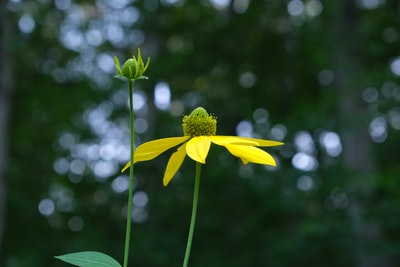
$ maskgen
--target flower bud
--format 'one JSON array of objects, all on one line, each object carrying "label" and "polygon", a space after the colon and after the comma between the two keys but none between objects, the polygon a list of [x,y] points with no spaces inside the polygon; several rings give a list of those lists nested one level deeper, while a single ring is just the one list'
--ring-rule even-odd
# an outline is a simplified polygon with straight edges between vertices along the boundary
[{"label": "flower bud", "polygon": [[147,79],[147,77],[143,75],[145,71],[146,71],[148,67],[150,62],[150,58],[148,58],[146,64],[144,64],[141,54],[141,52],[139,48],[138,47],[138,52],[137,59],[134,55],[132,58],[127,59],[121,68],[120,65],[119,61],[117,57],[114,57],[115,65],[118,75],[115,76],[118,78],[125,78],[130,80],[143,79]]},{"label": "flower bud", "polygon": [[128,78],[133,79],[138,75],[139,68],[138,64],[136,60],[132,58],[129,58],[123,65],[121,69],[122,75],[123,76]]}]

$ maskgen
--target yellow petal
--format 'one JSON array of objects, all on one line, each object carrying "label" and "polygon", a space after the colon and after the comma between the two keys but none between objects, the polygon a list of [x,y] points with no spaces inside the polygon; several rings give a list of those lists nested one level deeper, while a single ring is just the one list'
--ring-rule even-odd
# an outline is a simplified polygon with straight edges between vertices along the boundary
[{"label": "yellow petal", "polygon": [[156,157],[167,150],[171,148],[180,144],[190,138],[189,136],[183,136],[181,137],[174,137],[159,139],[147,142],[142,144],[137,147],[134,153],[134,163],[142,161],[145,161],[150,160]]},{"label": "yellow petal", "polygon": [[209,136],[209,137],[213,143],[223,146],[227,144],[237,144],[246,145],[257,146],[258,144],[257,142],[249,140],[247,140],[241,137],[235,136],[220,136],[216,135],[218,136]]},{"label": "yellow petal", "polygon": [[123,168],[121,171],[121,173],[122,173],[126,170],[131,166],[131,162],[128,162]]},{"label": "yellow petal", "polygon": [[[242,137],[237,136],[236,139],[241,140],[245,142],[254,142],[258,144],[255,146],[267,147],[272,146],[276,146],[283,145],[284,143],[276,141],[260,139],[256,138]],[[231,143],[238,144],[243,144],[239,141],[237,142],[233,142]],[[244,142],[243,145],[246,145]]]},{"label": "yellow petal", "polygon": [[177,149],[177,151],[172,154],[169,160],[164,174],[163,181],[164,186],[167,186],[182,164],[184,159],[186,155],[186,143],[185,143]]},{"label": "yellow petal", "polygon": [[264,164],[269,165],[276,166],[276,163],[274,158],[268,153],[263,150],[256,147],[248,146],[244,145],[228,144],[229,145],[225,145],[225,146],[231,154],[235,156],[240,158],[245,165],[249,162],[260,164]]},{"label": "yellow petal", "polygon": [[210,148],[211,143],[211,139],[207,136],[196,136],[187,142],[186,147],[186,152],[188,156],[194,160],[203,164],[204,164]]}]

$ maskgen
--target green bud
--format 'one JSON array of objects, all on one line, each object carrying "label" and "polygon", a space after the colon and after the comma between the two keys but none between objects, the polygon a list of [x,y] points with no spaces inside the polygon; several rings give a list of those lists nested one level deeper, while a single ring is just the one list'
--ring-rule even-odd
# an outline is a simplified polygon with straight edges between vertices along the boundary
[{"label": "green bud", "polygon": [[126,78],[130,80],[143,79],[147,79],[147,77],[143,75],[145,71],[146,71],[148,67],[150,62],[150,58],[148,58],[146,64],[144,64],[141,54],[141,52],[139,48],[138,47],[138,52],[137,59],[134,55],[133,57],[126,60],[124,64],[120,67],[119,59],[116,57],[114,57],[115,65],[118,75],[115,77],[120,78]]},{"label": "green bud", "polygon": [[138,64],[136,60],[132,58],[129,58],[123,65],[121,69],[122,75],[123,77],[127,77],[128,78],[133,79],[137,76],[139,69],[139,68]]}]

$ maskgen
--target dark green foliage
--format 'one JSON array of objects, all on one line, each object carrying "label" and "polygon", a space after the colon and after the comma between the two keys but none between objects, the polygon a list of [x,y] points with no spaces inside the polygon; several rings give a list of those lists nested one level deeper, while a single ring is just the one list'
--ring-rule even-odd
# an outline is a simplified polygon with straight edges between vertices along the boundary
[{"label": "dark green foliage", "polygon": [[[142,43],[132,36],[127,43],[104,42],[83,51],[65,48],[59,38],[61,25],[70,10],[59,10],[45,1],[22,1],[37,7],[31,11],[37,25],[32,34],[19,33],[18,20],[29,6],[11,11],[14,27],[11,41],[14,75],[7,181],[7,215],[0,264],[5,267],[68,266],[55,260],[53,256],[76,251],[101,251],[122,262],[125,220],[123,211],[128,194],[116,192],[111,188],[124,162],[117,162],[116,171],[107,178],[100,179],[91,168],[96,161],[89,161],[81,174],[55,172],[53,167],[58,158],[86,160],[71,147],[80,144],[101,144],[105,136],[95,132],[89,122],[89,109],[112,110],[106,120],[122,128],[128,127],[127,84],[111,78],[117,73],[100,72],[95,55],[103,53],[123,59],[132,56],[139,44],[144,58],[151,57],[151,63],[145,75],[150,79],[135,82],[135,90],[147,96],[146,115],[137,112],[137,117],[146,119],[149,128],[136,136],[142,142],[157,138],[182,135],[182,115],[158,109],[154,103],[154,87],[160,82],[167,82],[171,91],[171,100],[187,114],[196,106],[203,106],[218,119],[217,134],[235,135],[238,124],[243,121],[250,123],[258,136],[267,139],[276,137],[273,130],[284,128],[284,147],[268,149],[279,161],[276,171],[256,165],[243,165],[222,148],[213,146],[203,169],[197,220],[190,262],[191,267],[294,266],[394,266],[399,260],[400,204],[397,197],[400,189],[399,170],[399,78],[390,70],[390,64],[398,55],[400,28],[398,21],[399,2],[387,0],[375,8],[363,8],[360,1],[322,1],[322,12],[317,16],[287,14],[287,1],[251,1],[245,13],[235,13],[234,3],[247,2],[236,0],[224,9],[216,9],[207,1],[178,1],[177,5],[148,0],[131,3],[140,13],[139,21],[122,25],[127,35],[140,30],[146,37]],[[149,200],[144,210],[148,216],[142,221],[133,225],[130,266],[178,266],[182,264],[189,225],[195,165],[190,159],[186,159],[179,173],[166,189],[162,185],[163,171],[172,150],[152,161],[135,165],[135,190],[145,192]],[[296,134],[307,132],[315,144],[310,154],[318,163],[318,168],[307,170],[295,169],[292,159],[299,150],[295,145]],[[107,12],[96,11],[107,4],[93,5],[77,0],[87,16],[78,28],[84,33],[99,24],[105,39]],[[320,139],[326,131],[340,135],[343,151],[337,156],[328,155]],[[371,122],[378,117],[386,123],[386,138],[373,142],[368,133]],[[53,199],[56,205],[54,213],[47,217],[39,214],[38,205],[44,199]],[[369,86],[377,95],[374,101],[363,101],[363,92]],[[60,136],[69,132],[74,140],[67,148],[60,144]],[[118,89],[126,93],[126,101],[116,102]],[[60,194],[73,201],[65,207],[60,202]],[[257,110],[265,117],[258,121]],[[75,67],[85,63],[85,69]]]}]

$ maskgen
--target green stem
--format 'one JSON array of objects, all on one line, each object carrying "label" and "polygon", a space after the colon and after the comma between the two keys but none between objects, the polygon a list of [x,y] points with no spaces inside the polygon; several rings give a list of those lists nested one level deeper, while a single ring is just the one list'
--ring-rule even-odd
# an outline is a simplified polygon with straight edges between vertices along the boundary
[{"label": "green stem", "polygon": [[197,162],[196,163],[196,172],[194,190],[193,202],[191,219],[190,226],[187,243],[183,267],[187,267],[190,255],[191,247],[192,243],[195,224],[197,211],[198,201],[199,195],[200,181],[201,167],[201,163]]},{"label": "green stem", "polygon": [[124,262],[123,266],[126,267],[128,266],[129,249],[131,233],[131,227],[132,209],[133,187],[134,161],[134,124],[133,101],[133,81],[129,80],[129,101],[130,123],[130,160],[131,164],[130,169],[129,187],[128,206],[127,215],[126,230],[125,243],[124,258]]}]

